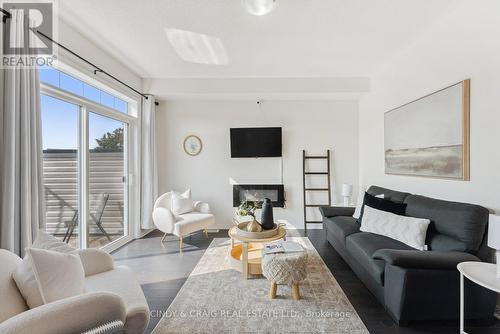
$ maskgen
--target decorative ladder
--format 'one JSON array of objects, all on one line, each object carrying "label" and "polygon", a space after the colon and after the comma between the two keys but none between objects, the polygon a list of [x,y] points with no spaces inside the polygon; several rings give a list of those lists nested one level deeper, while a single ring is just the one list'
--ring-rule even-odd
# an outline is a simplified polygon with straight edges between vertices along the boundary
[{"label": "decorative ladder", "polygon": [[[307,208],[312,207],[331,206],[331,193],[330,170],[330,150],[327,149],[326,156],[307,156],[305,150],[303,150],[303,188],[304,210],[304,231],[307,236],[307,228],[308,224],[322,224],[322,221],[308,221],[307,214]],[[306,188],[306,177],[311,175],[323,175],[327,177],[327,187],[323,188]],[[307,203],[307,199],[306,194],[309,192],[328,192],[328,204],[319,204]],[[327,171],[306,171],[306,161],[310,159],[318,159],[327,160]]]}]

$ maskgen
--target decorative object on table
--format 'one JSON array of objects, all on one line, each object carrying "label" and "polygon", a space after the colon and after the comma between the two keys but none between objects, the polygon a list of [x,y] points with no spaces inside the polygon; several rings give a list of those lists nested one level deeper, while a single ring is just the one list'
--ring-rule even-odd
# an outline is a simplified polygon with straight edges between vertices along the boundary
[{"label": "decorative object on table", "polygon": [[262,239],[274,237],[277,234],[280,227],[284,226],[284,224],[275,224],[273,228],[274,229],[266,230],[262,230],[255,232],[249,231],[247,230],[247,226],[249,222],[242,222],[237,224],[237,232],[238,236],[247,238],[258,239]]},{"label": "decorative object on table", "polygon": [[[276,297],[278,284],[285,284],[292,287],[292,295],[294,300],[300,299],[299,283],[306,278],[307,274],[306,268],[307,262],[307,254],[302,248],[302,251],[268,254],[263,249],[262,262],[262,271],[264,276],[271,281],[270,292],[270,298],[273,299]],[[301,248],[300,244],[296,244]]]},{"label": "decorative object on table", "polygon": [[496,256],[497,276],[500,280],[500,216],[494,215],[489,215],[488,239],[488,246],[496,250]]},{"label": "decorative object on table", "polygon": [[201,151],[203,146],[202,143],[201,139],[197,136],[193,135],[188,135],[185,139],[183,143],[183,147],[185,152],[189,155],[193,156],[197,156]]},{"label": "decorative object on table", "polygon": [[251,220],[253,221],[248,222],[246,226],[246,230],[249,232],[262,232],[263,228],[262,227],[257,221],[256,219]]},{"label": "decorative object on table", "polygon": [[[159,230],[165,233],[161,241],[162,243],[169,232],[179,237],[179,246],[180,252],[182,252],[183,242],[183,237],[198,231],[204,230],[205,236],[208,237],[207,227],[215,224],[215,218],[210,209],[209,204],[199,201],[193,201],[192,203],[184,202],[183,198],[186,199],[191,199],[191,194],[189,190],[181,194],[173,195],[174,191],[168,192],[160,196],[156,201],[153,208],[152,218],[155,225]],[[192,212],[186,212],[184,204],[191,204]],[[183,213],[177,215],[174,211],[175,208],[180,209],[182,205]],[[173,200],[174,196],[179,202],[174,205]]]},{"label": "decorative object on table", "polygon": [[269,198],[265,198],[262,204],[261,221],[262,229],[267,230],[274,228],[275,224],[274,225],[273,211],[273,207],[272,202]]},{"label": "decorative object on table", "polygon": [[350,206],[349,205],[350,199],[352,195],[353,191],[353,185],[351,184],[345,184],[345,182],[342,186],[342,194],[344,201],[343,205],[346,207]]},{"label": "decorative object on table", "polygon": [[296,242],[279,240],[275,242],[269,243],[264,246],[263,252],[266,254],[287,253],[297,252],[301,252],[304,250],[302,246]]},{"label": "decorative object on table", "polygon": [[255,215],[255,211],[260,208],[261,208],[261,204],[260,202],[256,202],[242,201],[240,205],[237,210],[237,215],[242,216],[240,217],[248,216],[252,217],[252,221],[248,222],[246,230],[249,232],[258,232],[262,231],[262,227],[258,221],[256,219]]},{"label": "decorative object on table", "polygon": [[386,174],[432,177],[469,181],[469,134],[470,104],[469,100],[470,92],[470,79],[458,83],[386,112],[384,117],[385,127],[385,170]]}]

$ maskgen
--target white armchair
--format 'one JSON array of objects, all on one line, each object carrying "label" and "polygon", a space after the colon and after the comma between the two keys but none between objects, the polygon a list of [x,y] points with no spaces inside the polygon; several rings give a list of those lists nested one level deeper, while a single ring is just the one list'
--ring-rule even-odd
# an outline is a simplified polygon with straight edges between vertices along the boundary
[{"label": "white armchair", "polygon": [[175,235],[180,239],[179,244],[180,250],[182,253],[183,241],[183,237],[197,231],[204,230],[206,236],[208,237],[207,230],[208,227],[215,224],[215,220],[214,216],[211,212],[208,204],[203,202],[198,201],[194,202],[194,210],[195,211],[179,215],[174,214],[171,209],[171,200],[172,192],[167,192],[159,197],[156,201],[154,205],[152,217],[157,228],[165,234],[161,240],[163,242],[168,233]]},{"label": "white armchair", "polygon": [[149,308],[143,292],[132,271],[127,266],[115,266],[112,257],[103,251],[95,249],[78,250],[84,268],[85,276],[85,293],[77,296],[62,299],[30,309],[13,278],[13,273],[22,260],[16,255],[6,250],[0,249],[0,333],[5,334],[35,333],[40,334],[75,334],[84,332],[111,322],[123,322],[125,334],[136,334],[143,333],[149,321]]}]

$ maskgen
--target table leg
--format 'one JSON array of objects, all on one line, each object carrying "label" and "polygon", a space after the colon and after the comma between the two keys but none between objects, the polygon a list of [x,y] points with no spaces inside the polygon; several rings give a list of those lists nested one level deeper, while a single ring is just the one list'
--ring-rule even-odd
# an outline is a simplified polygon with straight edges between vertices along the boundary
[{"label": "table leg", "polygon": [[242,245],[242,275],[244,279],[248,279],[248,244],[247,242],[243,242]]},{"label": "table leg", "polygon": [[465,304],[464,295],[464,277],[462,273],[460,275],[460,332],[458,333],[463,334],[467,334],[464,329],[465,318],[464,313],[464,302]]}]

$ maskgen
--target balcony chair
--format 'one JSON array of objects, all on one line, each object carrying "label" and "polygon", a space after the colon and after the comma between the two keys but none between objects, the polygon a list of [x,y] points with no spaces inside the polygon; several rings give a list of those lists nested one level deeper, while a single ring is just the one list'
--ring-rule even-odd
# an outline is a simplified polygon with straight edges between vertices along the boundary
[{"label": "balcony chair", "polygon": [[[109,199],[109,194],[105,193],[104,194],[100,194],[97,208],[94,214],[91,215],[96,225],[99,229],[111,243],[112,240],[102,225],[102,217],[108,201]],[[75,210],[75,213],[70,221],[64,222],[67,229],[65,235],[63,239],[64,242],[68,243],[70,239],[73,234],[75,228],[78,224],[78,210]]]}]

